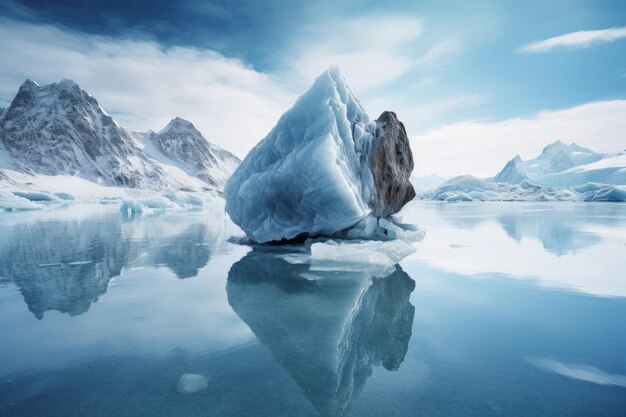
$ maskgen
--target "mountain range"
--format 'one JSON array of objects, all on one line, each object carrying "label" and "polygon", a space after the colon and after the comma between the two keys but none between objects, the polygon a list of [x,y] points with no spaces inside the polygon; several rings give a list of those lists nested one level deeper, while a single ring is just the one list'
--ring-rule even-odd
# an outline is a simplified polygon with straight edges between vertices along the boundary
[{"label": "mountain range", "polygon": [[574,143],[568,145],[558,140],[546,146],[538,157],[524,161],[517,155],[511,160],[506,165],[492,180],[502,183],[517,184],[526,181],[539,185],[548,187],[567,187],[578,186],[591,182],[604,184],[621,185],[626,184],[626,151],[607,153],[598,153]]},{"label": "mountain range", "polygon": [[[208,192],[221,193],[226,182],[241,162],[235,155],[207,141],[191,122],[175,117],[160,131],[137,132],[125,128],[115,121],[99,104],[96,99],[70,79],[47,85],[39,85],[29,78],[20,87],[9,107],[0,111],[0,209],[38,208],[39,205],[74,199],[103,201],[107,199],[150,198],[147,206],[190,205],[202,204]],[[539,156],[524,161],[517,154],[494,177],[482,179],[467,175],[450,178],[436,175],[410,178],[421,198],[451,201],[464,200],[553,200],[626,201],[626,150],[610,153],[599,153],[573,143],[568,145],[558,140],[544,148]]]},{"label": "mountain range", "polygon": [[43,188],[52,181],[49,177],[56,177],[56,190],[65,181],[69,187],[76,182],[73,178],[84,179],[80,182],[83,187],[98,186],[159,191],[196,191],[221,190],[226,180],[241,161],[236,156],[207,141],[191,122],[177,117],[159,132],[134,132],[119,125],[98,103],[96,99],[71,80],[41,86],[29,79],[24,82],[9,107],[0,111],[0,183]]},{"label": "mountain range", "polygon": [[499,200],[573,200],[596,201],[626,201],[626,150],[609,153],[600,153],[573,143],[568,145],[558,140],[545,147],[539,156],[523,161],[519,155],[508,161],[502,170],[493,177],[484,179],[466,175],[445,179],[439,176],[415,178],[413,181],[425,186],[432,185],[428,188],[422,187],[421,198],[448,201]]}]

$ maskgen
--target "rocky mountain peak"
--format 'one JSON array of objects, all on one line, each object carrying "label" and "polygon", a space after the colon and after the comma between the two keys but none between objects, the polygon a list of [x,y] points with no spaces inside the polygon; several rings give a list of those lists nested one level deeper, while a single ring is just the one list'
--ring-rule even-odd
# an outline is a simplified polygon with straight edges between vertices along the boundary
[{"label": "rocky mountain peak", "polygon": [[[96,100],[71,79],[64,79],[57,83],[41,86],[29,79],[23,83],[10,106],[0,117],[0,147],[7,156],[11,169],[47,175],[67,175],[78,176],[103,185],[158,189],[188,189],[219,188],[239,162],[237,158],[216,146],[212,148],[190,122],[176,117],[158,134],[148,132],[147,137],[158,137],[159,150],[170,158],[170,162],[150,156],[142,147],[142,141],[118,124],[100,106]],[[176,173],[163,165],[174,161],[177,169]],[[203,168],[203,175],[195,175],[198,166]],[[191,172],[184,172],[189,165]]]},{"label": "rocky mountain peak", "polygon": [[193,124],[193,123],[185,119],[178,117],[173,118],[159,133],[164,133],[170,131],[194,131],[199,133]]}]

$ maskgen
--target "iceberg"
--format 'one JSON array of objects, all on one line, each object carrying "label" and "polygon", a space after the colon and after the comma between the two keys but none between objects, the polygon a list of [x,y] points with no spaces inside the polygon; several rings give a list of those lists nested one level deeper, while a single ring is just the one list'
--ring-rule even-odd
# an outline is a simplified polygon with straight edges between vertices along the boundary
[{"label": "iceberg", "polygon": [[224,189],[226,210],[232,219],[253,240],[260,243],[316,236],[329,236],[349,228],[371,215],[380,218],[395,214],[416,195],[409,179],[413,166],[413,160],[405,128],[393,112],[384,112],[378,120],[372,122],[335,67],[324,72],[307,92],[280,119],[271,132],[252,149],[227,182]]},{"label": "iceberg", "polygon": [[178,392],[185,394],[191,394],[199,392],[203,390],[208,387],[208,379],[202,375],[188,373],[181,376],[177,385]]}]

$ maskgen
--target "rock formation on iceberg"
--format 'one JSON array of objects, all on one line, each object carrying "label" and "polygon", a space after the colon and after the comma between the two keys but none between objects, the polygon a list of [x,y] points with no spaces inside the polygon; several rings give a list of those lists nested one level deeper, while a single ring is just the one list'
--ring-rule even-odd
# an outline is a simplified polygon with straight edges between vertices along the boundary
[{"label": "rock formation on iceberg", "polygon": [[371,121],[362,106],[352,93],[336,67],[321,74],[313,85],[279,121],[269,134],[253,148],[225,185],[226,210],[235,223],[241,227],[249,237],[260,243],[292,238],[334,234],[352,226],[369,216],[385,217],[398,212],[415,194],[409,179],[413,166],[413,159],[404,127],[393,113],[385,111],[377,121]]},{"label": "rock formation on iceberg", "polygon": [[373,190],[369,205],[372,209],[372,214],[378,217],[387,217],[398,212],[408,202],[414,198],[416,193],[409,179],[414,166],[412,154],[407,134],[404,126],[393,112],[385,111],[376,121],[376,134],[372,154],[369,165],[374,181]]}]

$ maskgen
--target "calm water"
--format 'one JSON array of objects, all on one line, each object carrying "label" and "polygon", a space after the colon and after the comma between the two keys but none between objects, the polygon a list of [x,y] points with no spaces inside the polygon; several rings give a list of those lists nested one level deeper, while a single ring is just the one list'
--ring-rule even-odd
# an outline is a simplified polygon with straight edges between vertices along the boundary
[{"label": "calm water", "polygon": [[240,234],[218,210],[125,219],[112,207],[80,207],[50,212],[0,214],[0,416],[497,416],[626,416],[626,206],[607,204],[457,204],[413,203],[404,210],[404,220],[416,223],[428,234],[415,253],[400,263],[388,277],[372,277],[366,272],[317,271],[287,263],[278,251],[241,246],[228,237]]}]

